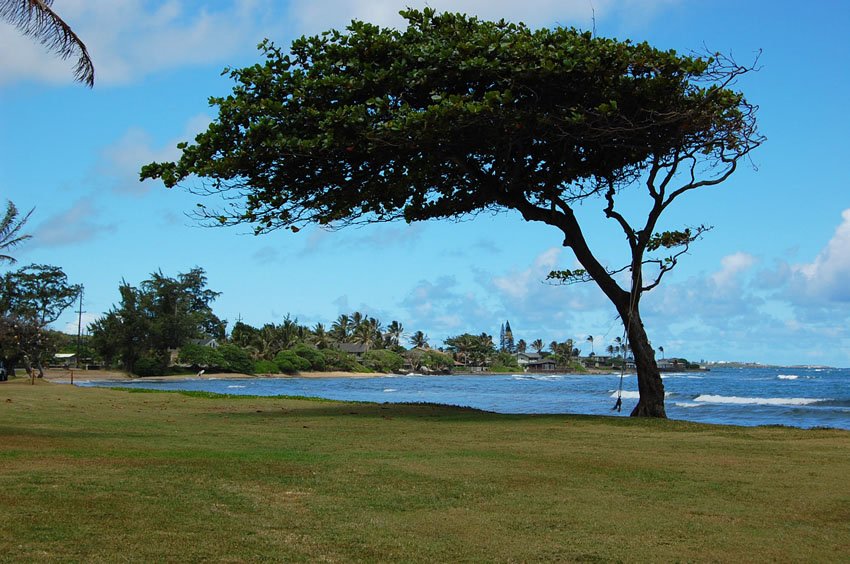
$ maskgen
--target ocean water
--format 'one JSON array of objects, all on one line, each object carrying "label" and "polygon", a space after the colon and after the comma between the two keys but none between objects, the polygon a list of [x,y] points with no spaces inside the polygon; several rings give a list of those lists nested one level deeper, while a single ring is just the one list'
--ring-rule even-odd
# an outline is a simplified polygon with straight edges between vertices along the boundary
[{"label": "ocean water", "polygon": [[[565,413],[627,416],[638,400],[635,375],[625,375],[622,390],[623,405],[621,413],[613,411],[621,378],[618,374],[604,375],[515,374],[478,376],[388,376],[368,378],[303,378],[216,380],[189,379],[169,382],[137,380],[130,382],[79,382],[79,386],[110,386],[135,387],[165,390],[188,390],[265,396],[284,395],[307,396],[331,399],[378,402],[424,402],[472,407],[500,413],[535,414]],[[781,425],[805,428],[820,427],[850,429],[850,369],[818,368],[740,368],[718,367],[710,371],[664,374],[667,413],[670,418],[699,422],[750,426],[765,425]]]}]

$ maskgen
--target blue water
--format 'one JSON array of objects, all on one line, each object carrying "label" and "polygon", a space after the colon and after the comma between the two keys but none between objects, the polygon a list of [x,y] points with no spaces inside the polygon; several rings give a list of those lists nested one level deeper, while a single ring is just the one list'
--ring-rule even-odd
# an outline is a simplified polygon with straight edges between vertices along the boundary
[{"label": "blue water", "polygon": [[[565,413],[627,416],[636,403],[638,395],[634,375],[626,375],[623,386],[623,406],[621,414],[613,411],[620,375],[520,375],[457,376],[390,376],[366,378],[303,378],[216,380],[187,379],[182,381],[158,382],[140,380],[116,382],[80,382],[81,386],[127,386],[164,390],[186,390],[267,396],[282,395],[310,396],[330,399],[378,402],[424,402],[464,406],[502,413]],[[850,369],[814,368],[714,368],[709,372],[664,374],[667,413],[670,418],[699,422],[750,426],[763,425],[782,425],[806,428],[819,427],[850,429]]]}]

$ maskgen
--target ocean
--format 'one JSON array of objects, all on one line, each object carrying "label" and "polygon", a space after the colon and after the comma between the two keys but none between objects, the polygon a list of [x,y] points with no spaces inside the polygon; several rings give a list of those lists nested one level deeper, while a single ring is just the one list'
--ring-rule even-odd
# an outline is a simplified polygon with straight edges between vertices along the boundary
[{"label": "ocean", "polygon": [[[548,374],[513,374],[477,376],[386,376],[365,378],[269,378],[232,380],[198,379],[164,382],[139,380],[115,382],[78,382],[79,386],[115,386],[170,390],[187,390],[263,396],[288,395],[371,402],[422,402],[464,406],[501,413],[520,414],[582,414],[628,416],[638,399],[635,375],[626,375],[622,382],[622,412],[612,411],[617,397],[620,381],[619,374],[599,375]],[[750,368],[714,367],[710,372],[664,373],[667,413],[670,418],[697,422],[746,426],[781,425],[805,428],[820,427],[850,429],[850,369],[820,368],[782,368],[768,367]]]}]

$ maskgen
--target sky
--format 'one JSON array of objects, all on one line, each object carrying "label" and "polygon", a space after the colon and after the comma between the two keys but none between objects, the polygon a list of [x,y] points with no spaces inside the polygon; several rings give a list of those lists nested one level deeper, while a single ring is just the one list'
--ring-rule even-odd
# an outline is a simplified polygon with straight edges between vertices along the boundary
[{"label": "sky", "polygon": [[[597,354],[623,332],[612,306],[593,285],[551,286],[543,281],[550,270],[577,267],[556,229],[524,222],[516,213],[481,216],[469,221],[379,225],[328,232],[315,228],[253,236],[247,227],[205,229],[186,216],[200,199],[178,189],[166,190],[159,181],[137,181],[142,164],[178,158],[176,143],[194,138],[216,115],[207,98],[229,94],[233,82],[221,75],[222,68],[248,66],[261,60],[256,46],[265,36],[284,46],[300,36],[346,26],[353,18],[399,27],[399,13],[411,0],[169,0],[55,0],[54,7],[88,45],[98,75],[93,90],[72,81],[72,62],[59,60],[3,22],[0,31],[0,200],[12,200],[21,210],[35,209],[26,229],[33,238],[16,250],[17,267],[32,263],[60,265],[73,283],[85,285],[83,323],[93,321],[118,302],[120,281],[137,284],[158,270],[171,277],[199,265],[206,270],[209,288],[222,293],[213,306],[220,318],[260,325],[290,316],[309,326],[357,310],[384,321],[399,320],[408,333],[424,330],[434,347],[453,334],[486,332],[498,339],[500,325],[509,319],[516,339],[575,340],[584,353],[590,352],[589,334]],[[759,109],[759,128],[768,140],[724,185],[687,194],[664,213],[670,228],[703,224],[714,227],[641,303],[650,342],[672,356],[697,360],[850,366],[850,155],[848,151],[850,71],[850,4],[844,1],[560,0],[431,0],[429,7],[522,22],[534,27],[572,26],[681,52],[723,51],[742,63],[760,67],[737,85]],[[589,201],[578,210],[590,243],[604,262],[619,265],[626,249],[622,232],[602,215],[603,202]],[[54,327],[76,334],[77,313],[67,310]]]}]

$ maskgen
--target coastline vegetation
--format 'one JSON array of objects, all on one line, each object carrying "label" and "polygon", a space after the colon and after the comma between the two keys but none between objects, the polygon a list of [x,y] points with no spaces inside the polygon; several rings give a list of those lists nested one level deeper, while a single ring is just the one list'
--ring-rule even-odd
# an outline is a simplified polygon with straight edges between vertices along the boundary
[{"label": "coastline vegetation", "polygon": [[0,386],[0,477],[5,485],[0,495],[0,561],[18,561],[557,561],[840,561],[850,552],[850,457],[850,432],[773,427],[743,428],[672,421],[581,416],[511,416],[443,406],[375,404],[171,393],[144,393],[16,380]]}]

